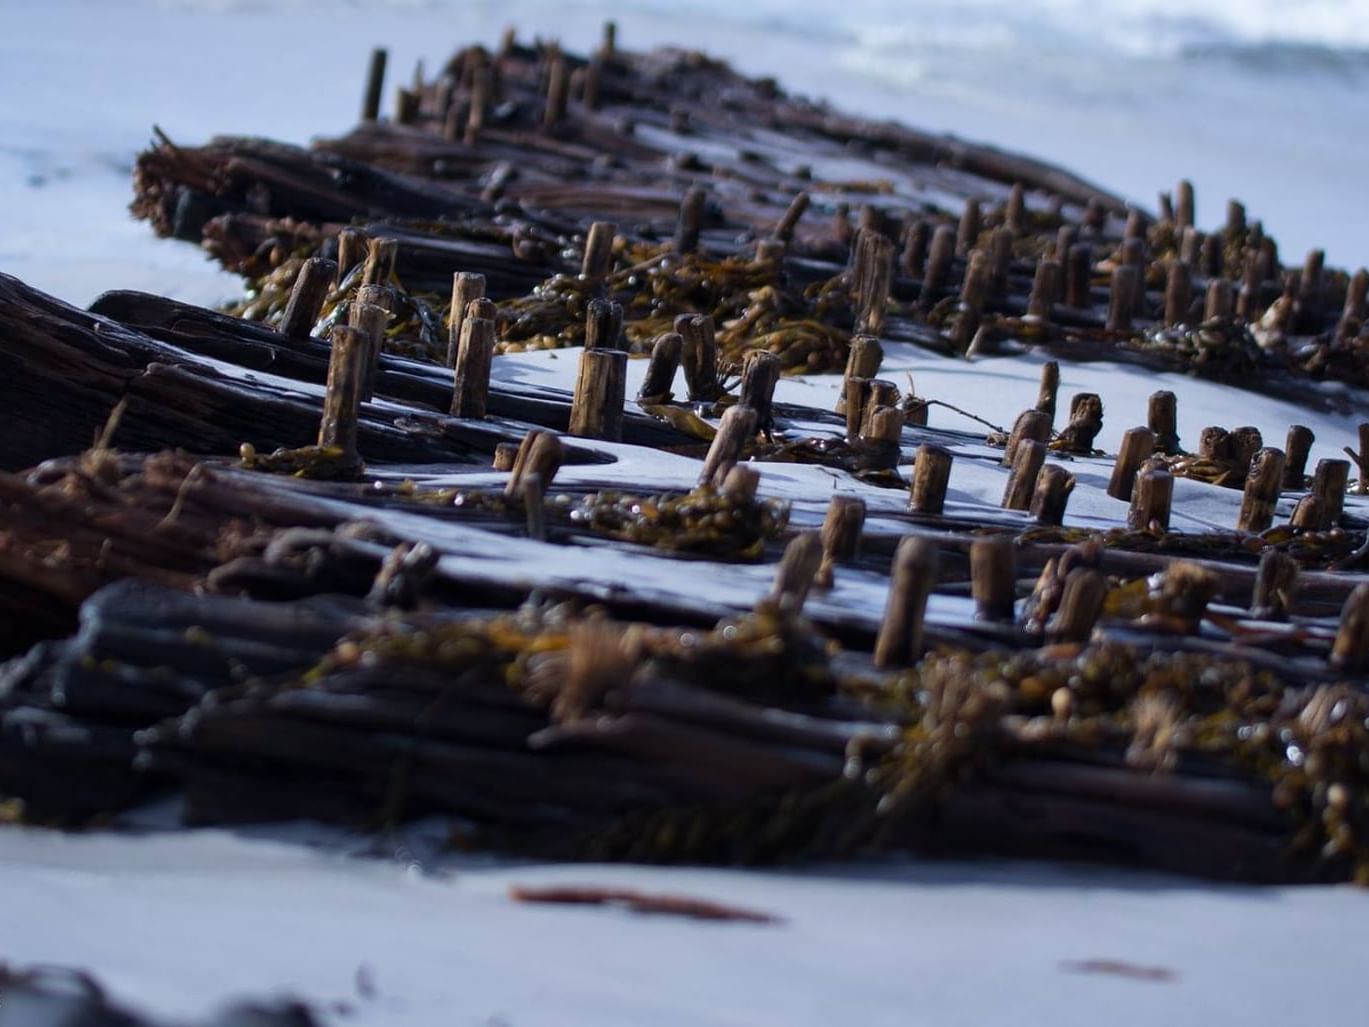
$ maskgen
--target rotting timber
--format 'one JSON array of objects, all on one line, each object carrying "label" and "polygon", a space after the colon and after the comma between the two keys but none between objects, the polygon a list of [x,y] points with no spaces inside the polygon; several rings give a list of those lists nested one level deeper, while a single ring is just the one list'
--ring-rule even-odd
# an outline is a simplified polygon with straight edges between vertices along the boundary
[{"label": "rotting timber", "polygon": [[[1162,393],[1116,459],[1108,492],[1131,503],[1126,526],[1063,524],[1076,458],[1091,454],[1104,412],[1098,396],[1080,395],[1056,418],[1057,373],[1012,429],[977,437],[925,427],[929,402],[878,377],[883,346],[919,345],[954,354],[1035,345],[1063,358],[1119,357],[1327,399],[1318,378],[1364,386],[1364,280],[1308,263],[1285,274],[1271,240],[1234,207],[1222,232],[1200,236],[1186,187],[1149,217],[1062,172],[1022,158],[837,114],[690,53],[630,54],[608,45],[587,59],[509,38],[499,52],[463,49],[436,79],[401,91],[395,116],[305,150],[245,139],[188,149],[164,139],[139,162],[135,208],[162,232],[201,243],[248,282],[244,302],[220,313],[137,293],[107,293],[86,313],[0,277],[0,378],[12,427],[0,439],[0,680],[0,790],[7,815],[41,823],[88,824],[170,792],[194,823],[308,817],[380,828],[432,812],[451,816],[454,843],[586,858],[763,862],[886,851],[1014,853],[1096,859],[1250,880],[1369,879],[1368,539],[1345,499],[1350,465],[1326,460],[1313,471],[1245,429],[1214,429],[1184,453]],[[1229,532],[1170,529],[1174,477],[1243,490]],[[490,371],[522,350],[575,346],[575,390],[528,386]],[[945,504],[953,461],[1008,469],[1002,508]],[[780,373],[845,371],[839,410],[776,402]],[[830,505],[767,484],[789,464],[819,464],[850,487]],[[625,393],[629,353],[651,364],[639,397]]]}]

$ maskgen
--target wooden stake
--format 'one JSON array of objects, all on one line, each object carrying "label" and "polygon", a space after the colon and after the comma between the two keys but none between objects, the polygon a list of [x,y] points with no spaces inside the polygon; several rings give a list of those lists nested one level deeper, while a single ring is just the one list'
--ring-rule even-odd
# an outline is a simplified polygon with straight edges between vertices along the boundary
[{"label": "wooden stake", "polygon": [[1199,456],[1204,459],[1216,462],[1226,462],[1232,459],[1233,450],[1229,433],[1223,428],[1216,426],[1208,426],[1201,429],[1199,441]]},{"label": "wooden stake", "polygon": [[898,544],[893,560],[890,585],[884,615],[877,637],[874,653],[874,666],[884,669],[912,665],[921,654],[924,618],[928,599],[937,579],[939,560],[936,545],[927,538],[907,537]]},{"label": "wooden stake", "polygon": [[956,254],[962,256],[967,256],[977,245],[981,229],[982,216],[980,203],[977,199],[969,198],[965,203],[959,223],[956,238]]},{"label": "wooden stake", "polygon": [[1233,198],[1228,200],[1225,232],[1227,239],[1232,240],[1244,235],[1246,231],[1246,208],[1240,201]]},{"label": "wooden stake", "polygon": [[1067,264],[1065,270],[1065,304],[1071,308],[1086,309],[1092,307],[1091,284],[1094,258],[1092,246],[1087,243],[1078,243],[1070,248]]},{"label": "wooden stake", "polygon": [[486,318],[468,316],[464,319],[454,374],[454,387],[450,413],[455,417],[471,419],[485,418],[496,332],[494,322]]},{"label": "wooden stake", "polygon": [[901,268],[906,276],[916,279],[922,277],[926,265],[928,248],[932,237],[932,226],[927,221],[917,220],[908,225],[903,238],[903,247],[901,259]]},{"label": "wooden stake", "polygon": [[1332,667],[1341,672],[1357,674],[1369,669],[1369,584],[1359,584],[1346,600],[1342,608],[1340,624],[1334,641],[1330,660]]},{"label": "wooden stake", "polygon": [[1234,311],[1234,296],[1231,282],[1225,279],[1218,278],[1211,281],[1207,289],[1204,312],[1204,321],[1211,321],[1215,319],[1226,320],[1232,318]]},{"label": "wooden stake", "polygon": [[1143,238],[1126,238],[1120,248],[1121,263],[1130,266],[1140,269],[1142,281],[1142,294],[1144,289],[1144,275],[1146,260],[1146,245]]},{"label": "wooden stake", "polygon": [[625,349],[622,333],[623,313],[622,308],[618,303],[600,299],[593,299],[586,306],[585,349]]},{"label": "wooden stake", "polygon": [[1327,504],[1320,496],[1313,493],[1303,496],[1295,505],[1290,517],[1290,526],[1301,531],[1320,532],[1326,530],[1328,526]]},{"label": "wooden stake", "polygon": [[699,242],[706,210],[707,192],[702,187],[694,186],[686,191],[680,204],[675,241],[675,251],[682,255],[696,252],[699,247]]},{"label": "wooden stake", "polygon": [[796,614],[800,612],[813,585],[822,560],[823,551],[821,541],[817,533],[809,532],[796,536],[788,545],[778,565],[770,599],[782,610]]},{"label": "wooden stake", "polygon": [[571,435],[615,441],[621,441],[626,377],[626,352],[614,349],[586,349],[581,352],[578,375],[570,413],[569,430]]},{"label": "wooden stake", "polygon": [[1107,490],[1109,496],[1124,501],[1130,501],[1136,476],[1143,463],[1151,458],[1155,448],[1155,434],[1148,428],[1138,427],[1125,430]]},{"label": "wooden stake", "polygon": [[1148,426],[1155,438],[1155,451],[1167,455],[1174,455],[1180,453],[1180,445],[1177,430],[1177,398],[1172,391],[1162,390],[1152,394],[1148,401]]},{"label": "wooden stake", "polygon": [[704,315],[681,315],[675,319],[674,328],[683,338],[682,362],[686,381],[688,398],[692,402],[713,402],[723,393],[717,378],[716,347],[713,322],[711,317]]},{"label": "wooden stake", "polygon": [[396,91],[394,122],[400,125],[413,125],[417,120],[419,109],[419,96],[408,88],[398,87]]},{"label": "wooden stake", "polygon": [[1220,278],[1224,272],[1224,257],[1222,240],[1219,235],[1212,234],[1203,237],[1200,253],[1199,267],[1203,275],[1209,278]]},{"label": "wooden stake", "polygon": [[473,73],[469,109],[463,135],[463,143],[470,148],[477,144],[484,127],[486,114],[493,95],[493,78],[491,70],[487,67],[482,66]]},{"label": "wooden stake", "polygon": [[1325,255],[1323,250],[1313,249],[1307,254],[1299,282],[1296,303],[1298,325],[1304,330],[1309,332],[1318,330],[1321,324],[1324,287],[1324,271]]},{"label": "wooden stake", "polygon": [[1055,300],[1060,291],[1061,266],[1059,262],[1049,259],[1043,259],[1037,264],[1025,318],[1032,323],[1050,324]]},{"label": "wooden stake", "polygon": [[357,459],[358,414],[366,348],[366,340],[360,331],[349,326],[335,326],[330,335],[330,355],[325,395],[318,439],[318,447],[340,449],[344,456],[353,460]]},{"label": "wooden stake", "polygon": [[496,445],[493,458],[493,470],[501,472],[508,472],[512,470],[519,452],[519,445],[511,442],[501,442]]},{"label": "wooden stake", "polygon": [[1078,241],[1078,230],[1074,225],[1064,224],[1058,229],[1053,253],[1053,258],[1063,266],[1068,262],[1071,250]]},{"label": "wooden stake", "polygon": [[1286,436],[1286,457],[1282,487],[1285,491],[1300,491],[1304,486],[1304,478],[1311,445],[1315,440],[1314,433],[1307,427],[1300,425],[1291,425]]},{"label": "wooden stake", "polygon": [[1059,464],[1045,464],[1038,474],[1029,512],[1037,523],[1044,526],[1061,526],[1069,497],[1075,485],[1075,478]]},{"label": "wooden stake", "polygon": [[380,358],[383,348],[384,338],[390,315],[386,308],[373,303],[355,302],[349,307],[349,325],[361,331],[366,341],[366,355],[363,361],[363,377],[360,395],[361,402],[372,401],[378,376]]},{"label": "wooden stake", "polygon": [[1012,187],[1005,207],[1005,227],[1015,236],[1022,236],[1027,230],[1027,218],[1025,198],[1025,187],[1020,183],[1015,183]]},{"label": "wooden stake", "polygon": [[937,228],[933,235],[919,295],[919,306],[924,312],[932,309],[945,289],[949,280],[955,254],[956,240],[955,230],[944,225]]},{"label": "wooden stake", "polygon": [[551,129],[564,119],[566,114],[569,94],[569,70],[566,60],[558,54],[551,62],[549,70],[547,98],[543,122],[544,128]]},{"label": "wooden stake", "polygon": [[653,345],[648,368],[638,395],[639,402],[653,404],[668,403],[673,395],[671,391],[674,379],[679,367],[684,340],[677,331],[660,334]]},{"label": "wooden stake", "polygon": [[[863,380],[873,379],[878,372],[883,358],[883,350],[878,340],[871,336],[858,334],[852,337],[844,373],[844,382],[856,378]],[[846,412],[846,389],[844,385],[837,402],[835,412],[840,415]]]},{"label": "wooden stake", "polygon": [[373,238],[368,241],[366,259],[362,277],[362,285],[388,285],[393,276],[396,261],[398,244],[396,240],[388,238]]},{"label": "wooden stake", "polygon": [[361,229],[348,227],[341,230],[338,235],[338,258],[336,283],[340,286],[354,268],[365,260],[369,240],[369,236]]},{"label": "wooden stake", "polygon": [[386,67],[388,55],[384,48],[376,48],[372,50],[362,108],[362,121],[373,122],[378,120],[383,92]]},{"label": "wooden stake", "polygon": [[1006,444],[1004,454],[1000,462],[1001,466],[1013,467],[1017,450],[1022,440],[1032,440],[1045,444],[1050,440],[1051,420],[1049,415],[1037,409],[1031,409],[1021,412],[1015,421]]},{"label": "wooden stake", "polygon": [[1060,377],[1059,365],[1057,361],[1051,360],[1044,363],[1042,367],[1036,409],[1048,416],[1048,429],[1053,426],[1053,421],[1056,410],[1058,392]]},{"label": "wooden stake", "polygon": [[617,230],[616,223],[597,221],[591,224],[587,233],[582,262],[581,276],[595,281],[605,276],[611,266],[613,245]]},{"label": "wooden stake", "polygon": [[853,277],[857,332],[877,335],[883,330],[892,279],[893,245],[884,235],[864,230],[858,237]]},{"label": "wooden stake", "polygon": [[809,208],[811,201],[810,194],[802,190],[794,197],[782,218],[777,224],[774,235],[778,239],[787,244],[792,242],[795,230],[802,216]]},{"label": "wooden stake", "polygon": [[993,295],[1000,296],[1006,293],[1013,255],[1014,232],[1006,226],[994,230],[991,238],[989,287]]},{"label": "wooden stake", "polygon": [[545,484],[540,474],[534,471],[528,471],[523,475],[520,486],[521,497],[524,503],[528,538],[537,541],[546,541],[545,512]]},{"label": "wooden stake", "polygon": [[1181,229],[1180,234],[1179,257],[1180,261],[1191,268],[1198,268],[1200,264],[1201,253],[1203,238],[1202,234],[1193,226],[1186,226]]},{"label": "wooden stake", "polygon": [[866,506],[863,500],[853,496],[835,495],[830,501],[822,529],[822,562],[817,574],[817,583],[824,588],[830,588],[833,582],[835,566],[840,563],[850,563],[858,555],[862,530],[866,514]]},{"label": "wooden stake", "polygon": [[1351,464],[1347,460],[1331,459],[1323,459],[1318,462],[1314,475],[1312,493],[1318,496],[1324,504],[1326,514],[1322,529],[1336,526],[1340,523],[1344,506],[1344,499]]},{"label": "wooden stake", "polygon": [[957,352],[965,353],[979,326],[983,306],[989,290],[990,271],[988,258],[983,251],[977,250],[971,254],[963,282],[958,311],[951,335],[952,345]]},{"label": "wooden stake", "polygon": [[1369,305],[1366,300],[1369,295],[1369,270],[1360,267],[1349,280],[1341,318],[1337,328],[1337,338],[1351,338],[1357,335],[1364,323]]},{"label": "wooden stake", "polygon": [[446,363],[449,368],[455,368],[461,340],[461,331],[469,304],[476,299],[485,298],[486,280],[484,275],[471,272],[458,272],[453,275],[451,305],[448,316],[448,346]]},{"label": "wooden stake", "polygon": [[1271,547],[1262,553],[1253,589],[1251,611],[1253,617],[1266,620],[1285,620],[1291,610],[1297,587],[1298,564],[1291,557]]},{"label": "wooden stake", "polygon": [[332,261],[317,257],[306,259],[301,267],[295,281],[279,327],[280,334],[292,339],[308,339],[317,320],[337,271],[337,264]]},{"label": "wooden stake", "polygon": [[1188,266],[1177,260],[1171,262],[1168,267],[1165,298],[1164,323],[1166,327],[1172,327],[1186,322],[1192,301],[1191,272]]},{"label": "wooden stake", "polygon": [[757,431],[758,418],[755,410],[742,404],[728,408],[720,420],[718,429],[705,458],[699,480],[701,484],[711,483],[717,485],[726,479],[727,475],[740,458],[746,445],[753,440]]},{"label": "wooden stake", "polygon": [[1171,472],[1158,462],[1151,462],[1144,466],[1135,477],[1128,516],[1128,528],[1134,531],[1167,532],[1169,525],[1174,480]]},{"label": "wooden stake", "polygon": [[[1147,228],[1145,217],[1139,209],[1132,207],[1128,209],[1128,214],[1124,229],[1123,236],[1124,241],[1140,241],[1144,243]],[[1129,264],[1135,261],[1127,260]]]},{"label": "wooden stake", "polygon": [[1195,212],[1195,197],[1193,185],[1187,180],[1181,180],[1175,189],[1176,226],[1181,229],[1196,225]]},{"label": "wooden stake", "polygon": [[1071,398],[1069,423],[1060,434],[1063,447],[1067,452],[1078,453],[1087,453],[1092,452],[1094,442],[1103,425],[1103,406],[1100,396],[1092,393],[1078,393]]},{"label": "wooden stake", "polygon": [[909,508],[912,513],[930,516],[940,516],[943,511],[953,458],[949,449],[933,444],[925,443],[920,445],[916,453],[911,486]]},{"label": "wooden stake", "polygon": [[1115,331],[1126,331],[1131,329],[1133,315],[1139,304],[1139,298],[1143,283],[1140,270],[1136,265],[1123,264],[1113,268],[1107,320],[1107,329]]},{"label": "wooden stake", "polygon": [[733,465],[724,478],[719,491],[741,503],[748,504],[754,502],[757,496],[761,473],[755,469],[744,465]]},{"label": "wooden stake", "polygon": [[1349,447],[1344,447],[1343,451],[1354,461],[1357,469],[1357,482],[1356,493],[1362,495],[1369,491],[1369,423],[1361,423],[1358,428],[1358,451],[1354,450]]},{"label": "wooden stake", "polygon": [[847,440],[853,442],[857,439],[863,423],[870,390],[870,380],[851,376],[844,381],[843,411],[845,416]]},{"label": "wooden stake", "polygon": [[1011,622],[1014,618],[1016,579],[1015,545],[1010,537],[979,538],[970,544],[971,592],[976,604],[977,617],[990,621]]},{"label": "wooden stake", "polygon": [[1258,428],[1251,426],[1242,426],[1231,429],[1228,437],[1231,450],[1231,458],[1238,468],[1248,472],[1251,462],[1256,454],[1264,445],[1262,435]]},{"label": "wooden stake", "polygon": [[759,430],[767,431],[773,426],[773,396],[780,372],[779,358],[774,354],[764,350],[752,350],[744,360],[739,399],[739,403],[756,411]]},{"label": "wooden stake", "polygon": [[1005,489],[1002,504],[1003,508],[1013,510],[1028,510],[1035,491],[1037,477],[1045,462],[1046,448],[1043,443],[1030,439],[1024,439],[1017,446],[1013,463]]},{"label": "wooden stake", "polygon": [[1087,641],[1101,612],[1107,589],[1106,580],[1100,572],[1091,568],[1079,566],[1071,570],[1066,576],[1058,608],[1045,629],[1052,643],[1081,643]]},{"label": "wooden stake", "polygon": [[1095,236],[1101,234],[1106,224],[1107,218],[1107,211],[1097,197],[1088,199],[1082,218],[1082,226]]},{"label": "wooden stake", "polygon": [[564,447],[559,437],[551,432],[535,428],[527,433],[519,447],[503,494],[513,499],[521,494],[526,476],[530,474],[536,474],[544,487],[550,486],[564,460]]},{"label": "wooden stake", "polygon": [[1279,497],[1284,465],[1284,453],[1276,448],[1263,448],[1256,453],[1252,461],[1246,483],[1236,529],[1243,532],[1258,533],[1267,530],[1273,523],[1276,503]]}]

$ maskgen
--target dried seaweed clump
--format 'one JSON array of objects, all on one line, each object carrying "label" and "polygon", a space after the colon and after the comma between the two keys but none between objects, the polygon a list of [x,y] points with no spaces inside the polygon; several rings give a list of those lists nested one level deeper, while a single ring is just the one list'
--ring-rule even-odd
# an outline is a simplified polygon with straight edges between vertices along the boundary
[{"label": "dried seaweed clump", "polygon": [[788,507],[784,503],[719,491],[710,485],[702,485],[685,494],[639,497],[607,490],[587,497],[570,512],[571,521],[606,537],[678,552],[707,554],[714,558],[749,559],[759,558],[767,541],[778,538],[788,523]]}]

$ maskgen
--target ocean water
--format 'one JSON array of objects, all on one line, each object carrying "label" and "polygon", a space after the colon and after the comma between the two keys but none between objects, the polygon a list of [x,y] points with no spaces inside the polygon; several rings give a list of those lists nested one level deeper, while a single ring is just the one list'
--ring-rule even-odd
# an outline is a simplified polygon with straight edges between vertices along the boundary
[{"label": "ocean water", "polygon": [[827,98],[844,107],[1041,156],[1067,167],[1149,209],[1181,176],[1195,181],[1200,224],[1220,224],[1228,197],[1238,197],[1280,242],[1284,262],[1297,262],[1310,247],[1322,246],[1335,266],[1369,264],[1369,214],[1361,171],[1369,165],[1369,0],[845,0],[838,4],[780,0],[678,2],[586,0],[52,0],[11,6],[0,48],[0,181],[0,266],[81,302],[108,285],[135,285],[208,300],[232,287],[185,247],[153,242],[124,215],[132,157],[148,141],[153,123],[189,144],[219,132],[252,132],[293,141],[347,129],[355,120],[369,47],[388,45],[393,76],[405,76],[419,58],[432,67],[465,41],[495,42],[506,24],[580,50],[595,44],[605,18],[617,20],[621,45],[634,48],[665,44],[708,50],[755,74],[773,74],[790,90]]}]

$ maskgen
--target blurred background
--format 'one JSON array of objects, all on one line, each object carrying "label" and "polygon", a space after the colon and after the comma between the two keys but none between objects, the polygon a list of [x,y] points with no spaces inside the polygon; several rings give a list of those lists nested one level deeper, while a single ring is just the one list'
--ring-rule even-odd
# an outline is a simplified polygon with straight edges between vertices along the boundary
[{"label": "blurred background", "polygon": [[1185,176],[1196,183],[1200,226],[1220,225],[1228,196],[1239,198],[1279,241],[1285,262],[1298,263],[1307,249],[1321,245],[1335,266],[1369,263],[1369,212],[1362,185],[1369,160],[1369,0],[844,0],[832,4],[791,0],[633,0],[149,0],[49,0],[9,7],[0,52],[0,268],[78,303],[109,287],[147,288],[209,303],[233,288],[186,246],[158,241],[126,215],[132,159],[157,124],[175,140],[196,143],[218,133],[252,133],[298,142],[347,129],[357,118],[368,52],[376,44],[390,48],[390,87],[423,58],[430,68],[469,40],[494,45],[507,24],[581,51],[596,44],[605,18],[618,21],[620,46],[670,45],[707,50],[754,75],[774,75],[785,87],[873,117],[890,118],[1051,159],[1153,211],[1157,193]]}]

